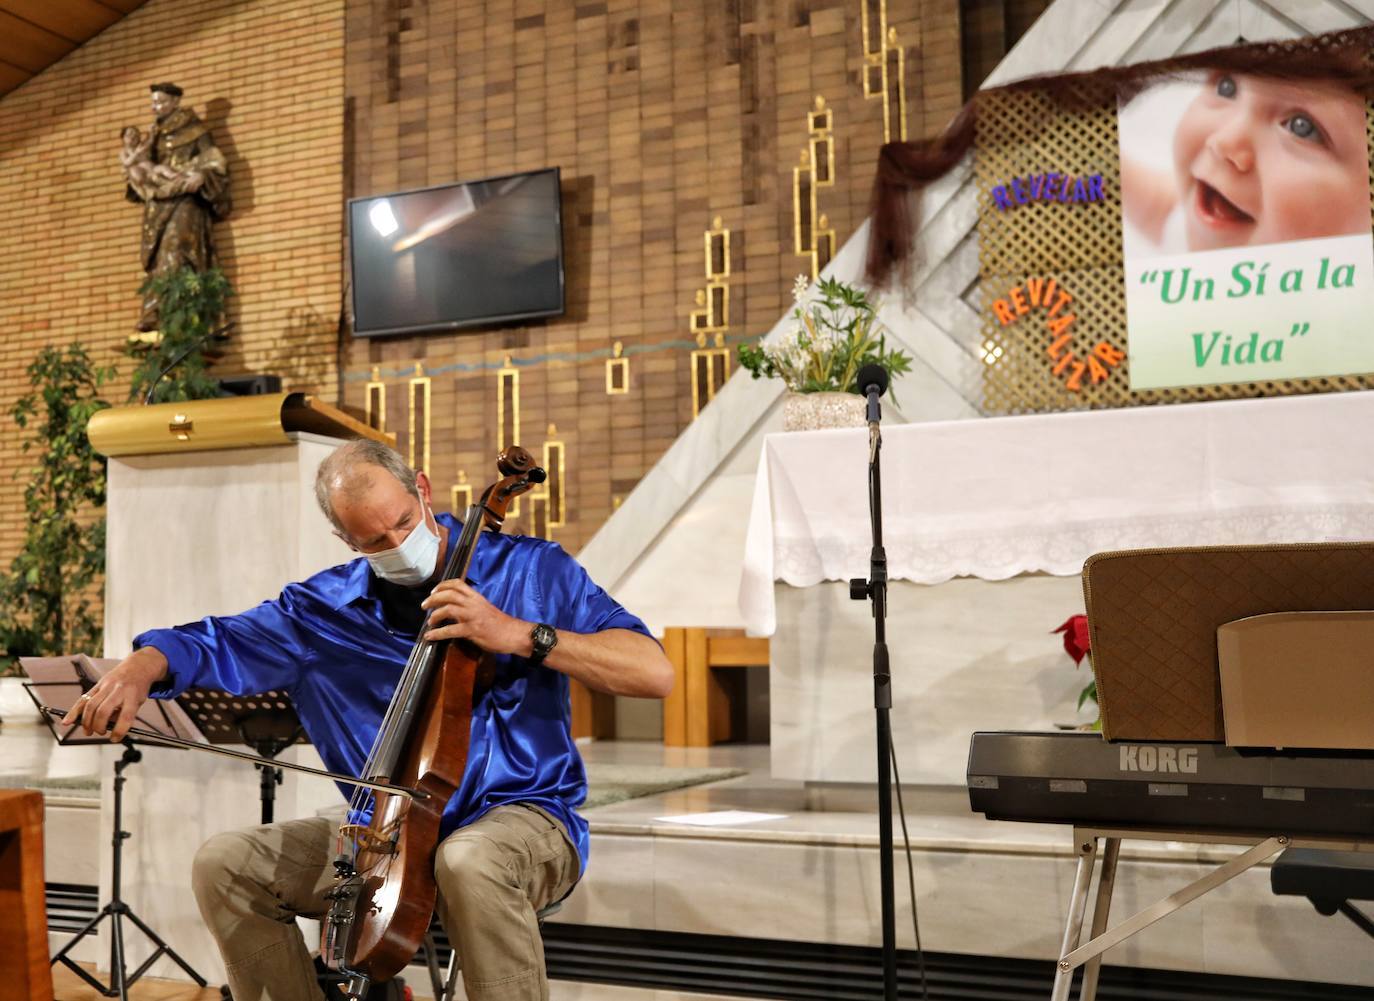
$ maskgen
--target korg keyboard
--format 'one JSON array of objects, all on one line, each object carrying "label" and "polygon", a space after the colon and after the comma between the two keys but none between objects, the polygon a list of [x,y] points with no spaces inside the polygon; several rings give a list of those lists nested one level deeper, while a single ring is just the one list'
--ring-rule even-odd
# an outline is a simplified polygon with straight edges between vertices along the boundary
[{"label": "korg keyboard", "polygon": [[972,737],[967,777],[971,807],[991,819],[1083,825],[1151,826],[1224,831],[1270,830],[1295,834],[1346,835],[1374,831],[1374,752],[1240,750],[1217,744],[1106,742],[1099,734],[1078,732],[977,732]]}]

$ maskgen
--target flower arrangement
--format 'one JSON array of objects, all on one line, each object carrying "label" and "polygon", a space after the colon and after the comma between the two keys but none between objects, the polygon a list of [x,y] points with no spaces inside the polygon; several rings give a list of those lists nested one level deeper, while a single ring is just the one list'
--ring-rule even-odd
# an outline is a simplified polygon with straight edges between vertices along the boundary
[{"label": "flower arrangement", "polygon": [[888,348],[876,311],[877,305],[860,289],[833,278],[820,279],[813,292],[805,275],[798,275],[793,284],[794,311],[792,327],[780,335],[758,343],[738,346],[739,363],[755,377],[781,378],[793,393],[843,392],[860,393],[856,383],[857,373],[865,364],[879,363],[892,377],[910,371],[911,358],[902,351]]},{"label": "flower arrangement", "polygon": [[[1091,669],[1091,643],[1087,617],[1081,613],[1072,616],[1051,633],[1062,633],[1064,649],[1074,661],[1076,668],[1087,657]],[[1076,708],[1081,709],[1086,701],[1091,700],[1096,706],[1098,702],[1095,675],[1080,692]],[[1094,730],[1101,730],[1101,720],[1100,716],[1087,728]]]}]

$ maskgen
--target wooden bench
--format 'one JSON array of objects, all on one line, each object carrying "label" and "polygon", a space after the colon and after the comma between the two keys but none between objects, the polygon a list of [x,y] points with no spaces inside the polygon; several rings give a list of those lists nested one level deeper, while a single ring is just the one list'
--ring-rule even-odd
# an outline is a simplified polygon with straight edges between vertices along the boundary
[{"label": "wooden bench", "polygon": [[571,733],[574,738],[615,739],[615,699],[612,695],[591,690],[575,679],[569,678],[571,716]]},{"label": "wooden bench", "polygon": [[748,638],[741,631],[669,626],[665,631],[663,643],[666,654],[674,666],[675,682],[673,691],[664,702],[664,745],[669,746],[706,746],[743,737],[747,715],[744,668],[769,666],[769,641],[765,638]]},{"label": "wooden bench", "polygon": [[46,920],[43,839],[44,804],[41,793],[31,790],[0,790],[0,962],[0,992],[4,997],[23,998],[33,1001],[53,1001]]}]

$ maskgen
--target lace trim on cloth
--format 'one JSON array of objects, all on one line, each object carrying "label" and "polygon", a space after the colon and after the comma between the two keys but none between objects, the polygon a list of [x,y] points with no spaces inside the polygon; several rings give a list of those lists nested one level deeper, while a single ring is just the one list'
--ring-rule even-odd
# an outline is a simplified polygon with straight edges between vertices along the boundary
[{"label": "lace trim on cloth", "polygon": [[[1121,518],[1047,529],[1023,526],[990,533],[943,532],[939,538],[884,537],[890,578],[935,585],[962,575],[1000,581],[1028,572],[1070,577],[1079,574],[1086,559],[1097,552],[1185,546],[1374,540],[1374,505],[1342,504],[1306,507],[1289,506],[1241,509],[1206,516],[1190,515]],[[825,580],[842,580],[867,575],[870,553],[868,541],[833,538],[774,539],[774,578],[794,586],[810,586]]]}]

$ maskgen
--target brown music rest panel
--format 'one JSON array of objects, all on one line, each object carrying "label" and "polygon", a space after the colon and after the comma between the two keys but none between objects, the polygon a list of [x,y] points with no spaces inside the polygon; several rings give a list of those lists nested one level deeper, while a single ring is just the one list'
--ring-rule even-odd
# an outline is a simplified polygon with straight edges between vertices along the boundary
[{"label": "brown music rest panel", "polygon": [[1089,558],[1084,567],[1083,582],[1104,735],[1110,740],[1223,741],[1224,737],[1215,631],[1222,623],[1273,612],[1374,609],[1374,542],[1342,543],[1199,547],[1100,553]]}]

